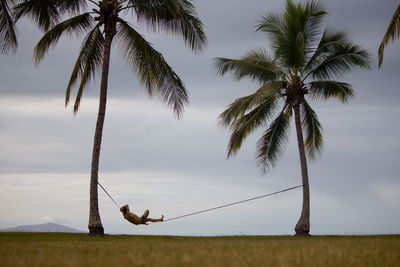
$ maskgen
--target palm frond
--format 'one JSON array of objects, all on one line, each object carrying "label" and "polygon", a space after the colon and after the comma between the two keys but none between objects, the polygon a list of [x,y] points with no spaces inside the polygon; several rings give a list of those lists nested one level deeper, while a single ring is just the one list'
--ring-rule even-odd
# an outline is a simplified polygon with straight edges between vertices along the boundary
[{"label": "palm frond", "polygon": [[88,6],[85,0],[20,0],[18,4],[14,7],[13,12],[16,21],[25,15],[37,23],[39,27],[45,31],[57,24],[65,13],[73,14],[77,14],[83,9]]},{"label": "palm frond", "polygon": [[232,132],[229,142],[228,147],[228,158],[237,152],[240,148],[242,143],[249,134],[259,127],[265,125],[267,121],[273,114],[277,107],[277,102],[278,98],[275,96],[270,96],[264,98],[262,102],[249,112],[246,114],[244,114],[236,119],[231,123],[230,129]]},{"label": "palm frond", "polygon": [[56,0],[57,2],[57,6],[61,13],[63,14],[65,13],[76,14],[87,8],[87,1],[85,0]]},{"label": "palm frond", "polygon": [[191,47],[192,50],[199,51],[205,47],[207,40],[202,23],[198,16],[194,6],[190,1],[186,0],[138,0],[130,0],[128,5],[133,5],[139,21],[146,23],[151,28],[154,30],[161,30],[182,36],[186,44]]},{"label": "palm frond", "polygon": [[13,10],[14,16],[16,21],[25,16],[29,17],[31,20],[36,22],[40,28],[46,31],[51,27],[57,24],[60,20],[60,14],[57,8],[57,1],[51,0],[23,0],[15,6]]},{"label": "palm frond", "polygon": [[283,15],[271,13],[268,12],[262,16],[261,17],[258,21],[258,23],[256,27],[256,31],[260,31],[265,33],[271,38],[272,44],[273,46],[277,46],[280,43],[285,39],[285,32],[286,28],[284,20],[282,16]]},{"label": "palm frond", "polygon": [[310,75],[316,79],[329,80],[335,77],[341,77],[344,73],[348,72],[354,68],[357,67],[364,69],[370,69],[370,57],[367,51],[362,47],[358,45],[354,44],[350,42],[336,42],[324,47],[328,50],[320,55],[319,61],[317,65],[310,70],[305,76],[305,78]]},{"label": "palm frond", "polygon": [[14,53],[18,47],[18,43],[15,28],[14,22],[11,14],[11,10],[8,1],[4,0],[0,1],[0,52],[2,53],[6,53],[10,52]]},{"label": "palm frond", "polygon": [[307,18],[305,23],[304,30],[305,47],[304,50],[306,61],[313,55],[315,45],[317,44],[320,38],[322,31],[322,22],[325,17],[328,13],[323,8],[317,1],[310,1],[306,8],[307,8],[308,12],[305,12]]},{"label": "palm frond", "polygon": [[280,96],[280,89],[284,88],[285,82],[271,82],[262,85],[256,92],[248,96],[242,97],[237,99],[232,103],[219,115],[218,120],[220,126],[227,127],[231,125],[235,125],[235,121],[240,117],[244,116],[247,111],[251,110],[256,107],[272,100]]},{"label": "palm frond", "polygon": [[179,11],[178,0],[130,0],[126,2],[126,7],[132,7],[136,13],[139,20],[146,23],[151,27],[157,30],[157,21],[165,19],[173,19],[178,16]]},{"label": "palm frond", "polygon": [[256,156],[258,165],[261,173],[265,173],[269,168],[274,167],[279,157],[283,150],[284,145],[288,140],[289,129],[290,123],[290,109],[285,106],[279,115],[269,126],[257,143],[257,152]]},{"label": "palm frond", "polygon": [[322,127],[319,121],[316,113],[309,105],[306,101],[301,102],[302,112],[302,123],[305,134],[305,143],[304,143],[307,154],[309,159],[315,159],[318,153],[322,152],[323,146]]},{"label": "palm frond", "polygon": [[184,110],[184,105],[188,103],[188,97],[187,92],[181,80],[178,76],[167,63],[162,55],[157,51],[137,32],[126,22],[120,19],[117,28],[117,37],[122,54],[125,58],[128,64],[130,64],[135,72],[136,72],[141,85],[145,87],[150,97],[154,94],[159,95],[163,101],[167,103],[173,110],[178,117]]},{"label": "palm frond", "polygon": [[379,63],[378,62],[379,68],[381,65],[383,60],[384,50],[386,46],[390,41],[394,41],[395,39],[400,37],[400,3],[393,15],[386,32],[379,47],[378,53]]},{"label": "palm frond", "polygon": [[322,20],[326,13],[316,1],[295,4],[290,0],[286,2],[285,10],[279,15],[268,13],[263,16],[259,22],[257,29],[257,31],[262,31],[267,33],[270,38],[275,55],[275,57],[281,61],[286,68],[294,68],[301,69],[304,65],[314,43],[320,31],[321,20]]},{"label": "palm frond", "polygon": [[272,81],[276,81],[285,77],[285,73],[277,66],[275,61],[263,49],[260,49],[252,51],[242,58],[240,59],[216,58],[216,65],[218,69],[218,74],[222,76],[228,71],[232,71],[235,79],[239,80],[246,77],[259,82],[264,83]]},{"label": "palm frond", "polygon": [[180,10],[178,18],[176,19],[176,23],[167,23],[170,25],[165,29],[171,29],[172,32],[181,35],[184,39],[187,45],[189,45],[193,51],[198,51],[202,50],[205,46],[207,42],[207,38],[205,33],[203,24],[199,18],[194,6],[190,1],[184,0],[177,0],[180,4]]},{"label": "palm frond", "polygon": [[42,60],[44,56],[48,51],[51,46],[55,46],[61,36],[66,33],[69,34],[79,34],[87,30],[92,27],[93,21],[92,16],[88,13],[84,13],[60,23],[55,26],[44,35],[41,39],[36,46],[34,50],[34,59],[37,64]]},{"label": "palm frond", "polygon": [[80,79],[80,84],[78,89],[74,106],[74,113],[77,112],[80,104],[80,100],[84,89],[89,81],[94,78],[97,71],[101,68],[102,62],[102,58],[104,49],[103,45],[104,43],[104,39],[98,24],[93,30],[88,33],[83,42],[81,50],[72,72],[66,91],[65,105],[67,105],[69,101],[72,87],[76,84],[77,80]]},{"label": "palm frond", "polygon": [[336,98],[345,103],[349,100],[348,99],[354,96],[354,91],[351,84],[328,80],[330,81],[324,81],[318,80],[320,81],[314,81],[309,83],[310,88],[309,89],[310,95],[314,98],[321,98],[325,99],[332,98]]},{"label": "palm frond", "polygon": [[285,22],[283,16],[281,15],[271,13],[267,13],[261,17],[257,26],[256,31],[265,32],[268,36],[271,42],[274,53],[276,58],[280,58],[281,54],[281,47],[286,48],[290,46],[287,35]]},{"label": "palm frond", "polygon": [[307,75],[310,75],[311,70],[321,64],[326,58],[327,54],[334,50],[333,46],[348,42],[347,34],[343,31],[333,31],[329,29],[325,29],[325,30],[321,38],[317,47],[309,59],[307,64],[302,71],[303,74],[308,74],[304,76],[307,78]]}]

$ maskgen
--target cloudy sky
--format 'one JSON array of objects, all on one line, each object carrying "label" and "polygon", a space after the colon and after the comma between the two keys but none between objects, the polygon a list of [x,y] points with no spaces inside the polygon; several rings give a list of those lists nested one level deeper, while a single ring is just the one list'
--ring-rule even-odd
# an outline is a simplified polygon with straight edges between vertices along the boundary
[{"label": "cloudy sky", "polygon": [[[218,78],[213,62],[215,57],[239,58],[251,49],[270,46],[266,36],[254,31],[258,20],[265,11],[279,12],[284,6],[284,0],[201,0],[195,2],[199,16],[204,23],[209,42],[203,53],[195,54],[178,39],[170,35],[149,33],[145,27],[138,26],[141,33],[153,43],[183,80],[190,94],[190,104],[181,120],[177,120],[164,104],[157,99],[149,100],[137,82],[135,76],[121,58],[117,50],[113,50],[109,83],[109,99],[102,145],[99,180],[120,205],[127,203],[139,214],[149,208],[151,217],[158,217],[162,214],[169,218],[272,192],[301,184],[299,161],[293,126],[288,145],[276,168],[266,175],[260,176],[255,159],[255,144],[261,133],[261,129],[251,135],[234,158],[226,160],[226,147],[230,133],[217,125],[217,117],[233,99],[252,93],[259,85],[247,80],[236,82],[228,75]],[[347,31],[354,42],[365,45],[373,59],[371,71],[355,71],[342,78],[355,86],[356,97],[345,105],[335,101],[312,102],[324,127],[325,148],[318,160],[309,164],[311,195],[311,234],[371,234],[400,232],[400,109],[399,100],[400,40],[387,46],[382,68],[377,68],[377,50],[390,19],[399,2],[395,0],[345,0],[329,1],[320,1],[329,12],[325,22],[329,27]],[[73,117],[72,106],[64,107],[65,88],[81,43],[79,39],[61,39],[59,43],[37,67],[32,61],[33,47],[43,34],[27,21],[22,21],[18,23],[19,49],[14,55],[0,55],[0,229],[18,225],[51,222],[60,223],[83,230],[87,229],[89,201],[89,180],[92,143],[97,112],[99,79],[93,82],[86,92],[78,114]],[[255,234],[259,235],[294,234],[294,227],[300,215],[302,195],[301,188],[285,193],[235,206],[174,221],[146,226],[133,226],[123,219],[118,209],[103,191],[99,191],[100,213],[106,233],[145,234],[216,235]]]}]

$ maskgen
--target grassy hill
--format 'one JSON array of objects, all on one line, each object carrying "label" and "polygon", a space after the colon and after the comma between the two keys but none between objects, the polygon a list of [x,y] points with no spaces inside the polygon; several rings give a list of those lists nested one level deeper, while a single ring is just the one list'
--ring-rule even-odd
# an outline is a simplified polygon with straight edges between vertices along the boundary
[{"label": "grassy hill", "polygon": [[187,237],[165,236],[106,236],[102,238],[94,238],[84,234],[44,233],[0,233],[0,266],[167,266],[399,266],[400,260],[400,235],[374,236],[321,236],[303,237],[281,236],[243,236],[221,237]]}]

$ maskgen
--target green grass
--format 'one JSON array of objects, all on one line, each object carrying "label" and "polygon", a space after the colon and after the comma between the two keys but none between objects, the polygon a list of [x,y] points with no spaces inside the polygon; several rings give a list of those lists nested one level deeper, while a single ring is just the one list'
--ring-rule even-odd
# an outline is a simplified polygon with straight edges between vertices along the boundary
[{"label": "green grass", "polygon": [[310,237],[268,236],[198,237],[154,236],[106,236],[102,238],[96,238],[83,234],[37,233],[0,233],[0,266],[150,266],[400,266],[400,235],[372,236],[314,236]]}]

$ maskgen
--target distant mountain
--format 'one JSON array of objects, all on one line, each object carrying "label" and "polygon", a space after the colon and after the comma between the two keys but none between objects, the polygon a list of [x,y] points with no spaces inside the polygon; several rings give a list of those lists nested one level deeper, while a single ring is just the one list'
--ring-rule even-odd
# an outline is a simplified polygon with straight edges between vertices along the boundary
[{"label": "distant mountain", "polygon": [[58,224],[52,223],[44,223],[46,224],[29,225],[25,225],[14,227],[4,229],[0,230],[0,231],[5,232],[52,232],[73,233],[86,233],[83,231],[81,231],[73,228]]}]

